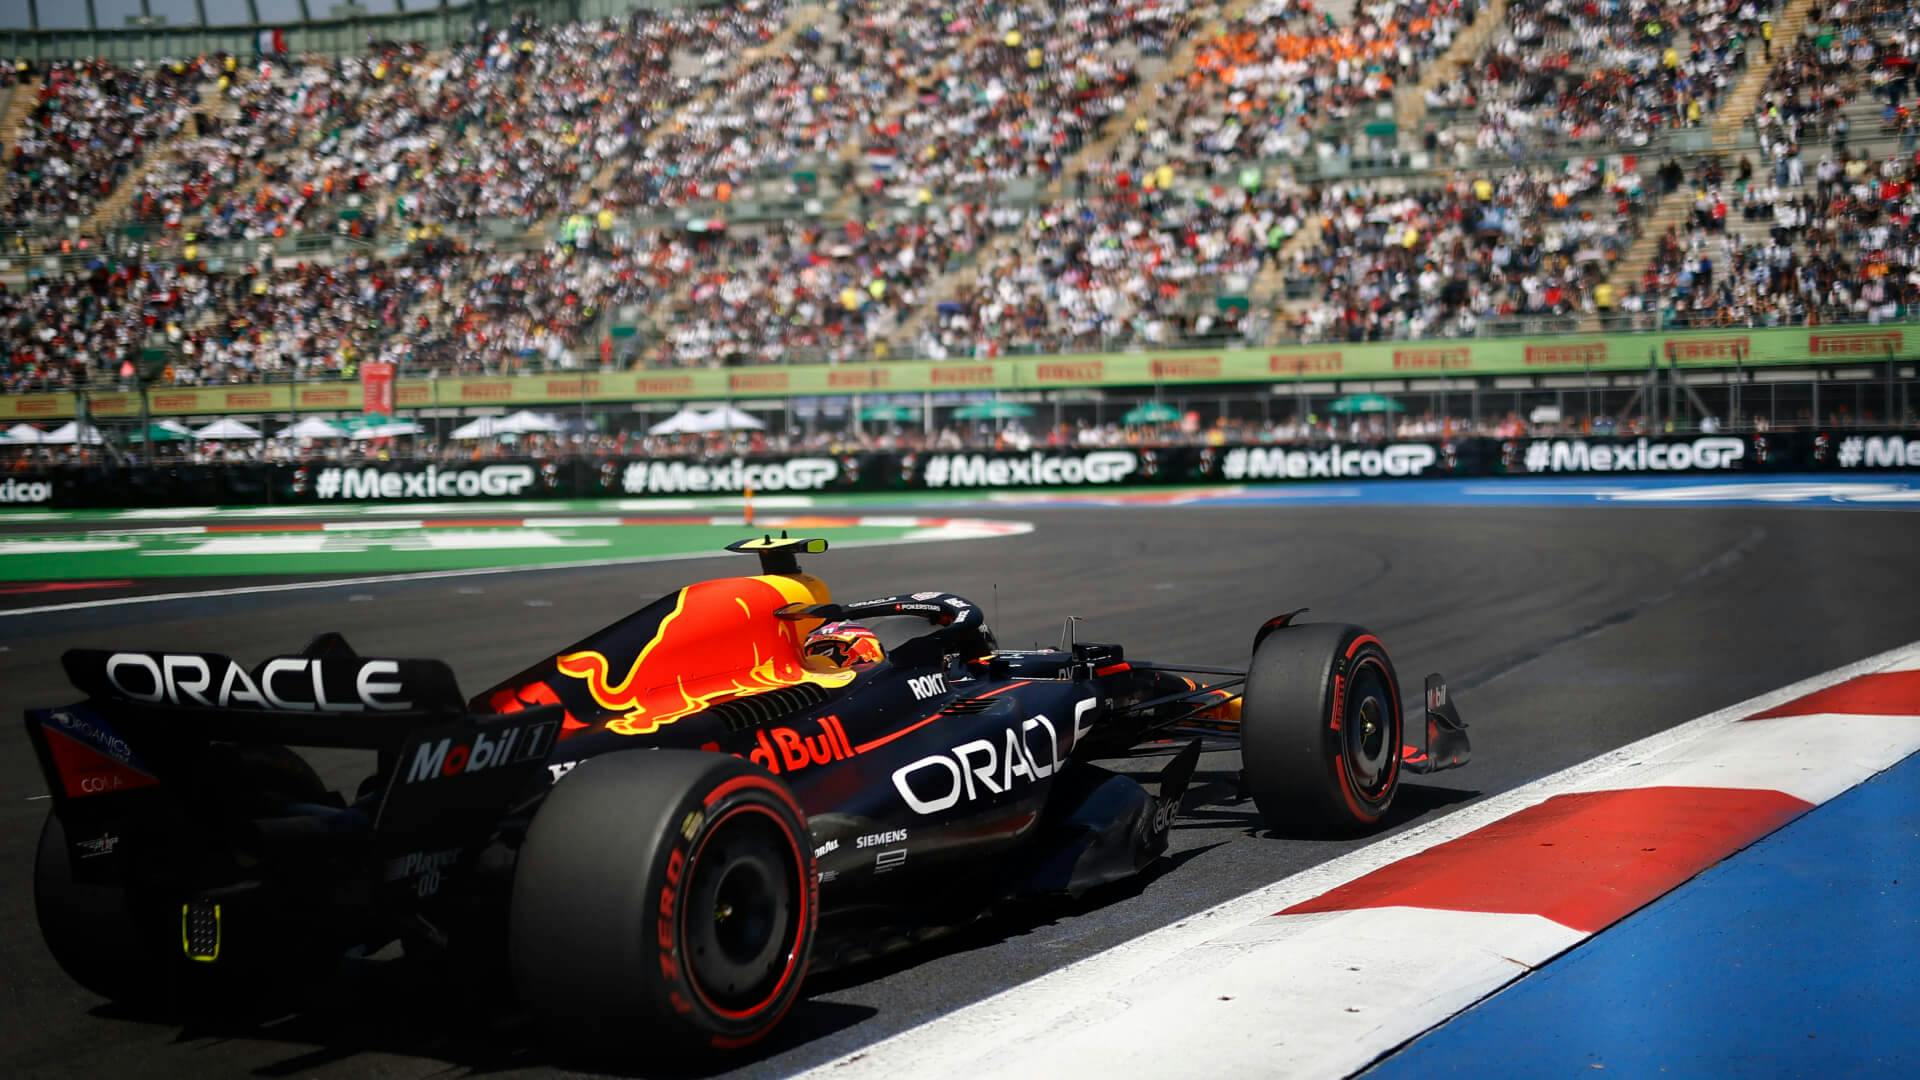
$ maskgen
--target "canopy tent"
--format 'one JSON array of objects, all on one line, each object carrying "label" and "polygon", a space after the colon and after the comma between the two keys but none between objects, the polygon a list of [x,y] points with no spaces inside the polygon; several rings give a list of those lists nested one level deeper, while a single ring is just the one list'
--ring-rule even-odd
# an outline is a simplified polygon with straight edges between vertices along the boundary
[{"label": "canopy tent", "polygon": [[1124,414],[1121,421],[1124,425],[1143,425],[1175,423],[1182,418],[1178,408],[1157,401],[1142,403]]},{"label": "canopy tent", "polygon": [[315,440],[345,438],[348,434],[345,429],[333,423],[318,417],[308,417],[278,432],[275,437],[284,440],[304,439]]},{"label": "canopy tent", "polygon": [[688,407],[649,428],[649,434],[660,435],[713,432],[742,429],[763,430],[766,425],[755,417],[731,406],[723,406],[703,411]]},{"label": "canopy tent", "polygon": [[1338,398],[1329,405],[1329,411],[1339,414],[1403,412],[1406,408],[1396,401],[1383,395],[1375,394],[1359,394]]},{"label": "canopy tent", "polygon": [[553,433],[562,430],[562,424],[552,417],[524,410],[502,417],[480,417],[453,430],[448,437],[458,440],[487,438],[496,436],[538,433]]},{"label": "canopy tent", "polygon": [[556,433],[564,429],[562,422],[552,415],[537,413],[530,410],[521,410],[502,418],[501,422],[508,431],[517,434],[541,434]]},{"label": "canopy tent", "polygon": [[887,421],[902,422],[917,419],[919,410],[911,406],[899,404],[881,404],[862,407],[859,418],[864,421]]},{"label": "canopy tent", "polygon": [[192,430],[177,421],[164,420],[150,424],[145,432],[135,432],[129,438],[129,442],[140,443],[149,441],[156,442],[174,442],[192,439],[196,437]]},{"label": "canopy tent", "polygon": [[957,420],[994,420],[1027,418],[1034,415],[1034,410],[1026,405],[1015,403],[994,401],[963,406],[956,409],[952,417]]},{"label": "canopy tent", "polygon": [[23,423],[17,423],[4,432],[4,440],[9,443],[16,444],[36,444],[43,441],[45,433],[31,424]]},{"label": "canopy tent", "polygon": [[705,431],[740,430],[764,430],[767,424],[752,415],[730,405],[726,405],[702,414],[704,425],[700,430]]},{"label": "canopy tent", "polygon": [[228,440],[256,440],[264,437],[260,431],[236,419],[228,417],[216,421],[198,430],[195,434],[199,439]]},{"label": "canopy tent", "polygon": [[72,445],[77,444],[100,445],[104,440],[100,432],[90,425],[82,429],[78,422],[70,422],[42,435],[39,440],[40,444],[53,445]]}]

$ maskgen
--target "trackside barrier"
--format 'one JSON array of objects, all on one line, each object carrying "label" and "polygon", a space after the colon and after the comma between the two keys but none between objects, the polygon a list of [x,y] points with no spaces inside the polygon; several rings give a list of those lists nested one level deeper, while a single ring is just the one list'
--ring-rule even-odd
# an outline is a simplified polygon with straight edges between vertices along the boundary
[{"label": "trackside barrier", "polygon": [[62,466],[14,474],[0,481],[0,506],[151,507],[561,498],[580,499],[741,494],[750,489],[761,495],[1044,488],[1112,488],[1157,485],[1243,484],[1468,477],[1920,471],[1920,432],[1846,429],[1826,432],[1630,437],[1469,438],[1368,443],[1317,443],[982,451],[815,453],[709,458],[579,458],[540,460],[270,464],[187,464]]}]

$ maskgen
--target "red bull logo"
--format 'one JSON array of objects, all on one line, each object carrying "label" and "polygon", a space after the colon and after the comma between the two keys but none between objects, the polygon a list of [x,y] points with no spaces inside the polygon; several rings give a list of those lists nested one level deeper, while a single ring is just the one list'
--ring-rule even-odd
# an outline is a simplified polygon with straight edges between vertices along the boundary
[{"label": "red bull logo", "polygon": [[[755,744],[747,753],[734,755],[751,761],[776,774],[789,773],[852,758],[860,752],[849,742],[843,726],[837,716],[829,715],[818,720],[820,731],[818,735],[808,735],[789,727],[762,728],[755,732]],[[720,750],[719,743],[708,743],[702,748],[714,751]]]},{"label": "red bull logo", "polygon": [[805,583],[790,578],[770,576],[712,580],[681,589],[671,612],[663,618],[654,634],[617,681],[605,653],[585,650],[560,656],[556,663],[561,674],[584,681],[594,701],[613,716],[606,728],[619,734],[647,735],[720,701],[806,683],[827,687],[843,686],[855,677],[852,671],[830,672],[810,670],[802,661],[800,623],[777,618],[775,612],[788,604],[815,602]]}]

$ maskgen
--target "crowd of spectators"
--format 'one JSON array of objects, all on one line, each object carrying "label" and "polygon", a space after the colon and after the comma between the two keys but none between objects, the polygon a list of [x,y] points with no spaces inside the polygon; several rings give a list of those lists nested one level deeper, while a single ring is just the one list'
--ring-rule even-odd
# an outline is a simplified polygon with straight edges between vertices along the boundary
[{"label": "crowd of spectators", "polygon": [[4,148],[4,173],[0,173],[0,228],[19,229],[63,223],[68,218],[84,219],[124,179],[146,151],[179,133],[199,99],[199,85],[216,76],[227,58],[210,55],[195,61],[121,66],[102,59],[55,63],[36,73],[38,82],[21,82],[14,92],[36,94],[18,141]]},{"label": "crowd of spectators", "polygon": [[1616,0],[1600,4],[1577,0],[1510,4],[1504,30],[1452,93],[1439,96],[1442,103],[1477,105],[1474,143],[1479,149],[1515,153],[1567,144],[1590,147],[1642,148],[1664,129],[1699,127],[1709,122],[1747,66],[1776,0]]},{"label": "crowd of spectators", "polygon": [[795,222],[736,235],[683,238],[675,243],[682,253],[676,267],[688,284],[659,307],[657,317],[665,341],[653,360],[671,366],[767,363],[796,358],[836,361],[884,356],[884,342],[922,302],[926,284],[979,247],[986,234],[986,213],[980,204],[956,202],[903,221]]},{"label": "crowd of spectators", "polygon": [[1192,66],[1183,76],[1162,84],[1150,109],[1125,136],[1101,171],[1141,171],[1172,160],[1218,171],[1242,163],[1304,156],[1315,141],[1346,142],[1384,107],[1390,121],[1396,87],[1411,86],[1481,9],[1478,0],[1376,0],[1355,4],[1349,21],[1337,21],[1312,0],[1268,0],[1254,5],[1220,33],[1196,45]]},{"label": "crowd of spectators", "polygon": [[1594,312],[1609,302],[1602,285],[1634,236],[1633,222],[1645,197],[1636,159],[1630,156],[1570,160],[1562,166],[1532,166],[1473,176],[1461,174],[1434,188],[1399,183],[1327,186],[1316,209],[1324,225],[1317,243],[1296,253],[1288,272],[1292,291],[1307,300],[1296,307],[1295,327],[1303,340],[1366,340],[1474,335],[1484,319],[1534,315],[1574,315]]},{"label": "crowd of spectators", "polygon": [[1238,187],[1179,187],[1168,168],[1100,195],[999,214],[996,226],[1004,235],[989,257],[970,271],[957,295],[941,302],[913,351],[936,359],[1038,352],[1086,352],[1140,345],[1163,347],[1199,341],[1230,341],[1241,333],[1249,285],[1303,222],[1306,209],[1299,196],[1247,191]]},{"label": "crowd of spectators", "polygon": [[1844,152],[1837,158],[1824,157],[1811,174],[1796,173],[1783,185],[1744,166],[1736,176],[1721,176],[1711,164],[1697,171],[1691,193],[1695,207],[1686,221],[1665,234],[1637,289],[1633,307],[1657,311],[1664,326],[1790,325],[1844,321],[1879,322],[1897,319],[1920,303],[1920,195],[1914,188],[1920,165],[1911,151],[1880,157]]},{"label": "crowd of spectators", "polygon": [[[1798,42],[1771,41],[1772,0],[1554,0],[1512,5],[1490,51],[1432,90],[1430,106],[1471,106],[1481,147],[1517,151],[1547,141],[1645,143],[1658,129],[1706,123],[1749,58],[1781,52],[1755,114],[1761,149],[1735,171],[1712,162],[1690,177],[1694,215],[1665,238],[1642,281],[1608,283],[1647,202],[1634,150],[1392,181],[1298,185],[1267,169],[1380,118],[1482,12],[1480,0],[1364,0],[1339,18],[1312,0],[1262,0],[1201,41],[1194,32],[1211,10],[1190,0],[1002,0],[945,8],[892,0],[756,1],[549,25],[519,15],[443,49],[381,41],[341,58],[213,55],[162,64],[67,63],[34,70],[24,136],[4,149],[0,225],[88,215],[116,187],[149,236],[113,245],[89,264],[0,288],[8,392],[131,379],[140,349],[164,341],[170,382],[195,385],[351,375],[369,359],[462,375],[629,363],[682,366],[923,356],[931,359],[1269,340],[1366,340],[1479,334],[1488,320],[1658,311],[1675,324],[1894,318],[1915,300],[1913,53],[1920,15],[1891,0],[1830,0]],[[773,223],[701,211],[788,177],[804,162],[832,179],[830,200]],[[1908,140],[1891,158],[1848,145],[1850,119],[1871,94],[1883,134]],[[308,258],[272,242],[318,231],[380,240]],[[487,237],[470,225],[569,223],[558,242]],[[1119,141],[1073,177],[1064,166],[1103,134]],[[1188,59],[1143,102],[1139,86],[1179,53]],[[606,334],[614,311],[638,333],[616,348]],[[1274,282],[1286,292],[1274,334]]]},{"label": "crowd of spectators", "polygon": [[[609,162],[632,157],[661,121],[696,99],[745,50],[773,39],[787,14],[779,2],[753,2],[698,9],[642,10],[620,18],[545,26],[525,17],[476,29],[470,41],[436,52],[417,44],[377,42],[361,53],[338,58],[268,57],[213,72],[215,99],[194,118],[194,127],[142,177],[129,208],[136,219],[217,239],[274,237],[317,230],[369,235],[386,226],[502,220],[531,222],[581,203]],[[659,194],[688,197],[698,193],[682,188]]]}]

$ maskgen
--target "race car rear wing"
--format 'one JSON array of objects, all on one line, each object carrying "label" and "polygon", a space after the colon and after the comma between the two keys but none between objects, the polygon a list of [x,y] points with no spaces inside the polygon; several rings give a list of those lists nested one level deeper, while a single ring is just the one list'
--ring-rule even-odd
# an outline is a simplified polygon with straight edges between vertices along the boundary
[{"label": "race car rear wing", "polygon": [[558,739],[564,710],[556,706],[528,708],[506,714],[468,712],[452,672],[441,660],[360,658],[337,634],[318,637],[301,655],[270,658],[249,670],[222,654],[75,649],[62,656],[63,667],[86,700],[61,708],[27,711],[25,724],[50,786],[56,812],[121,802],[113,797],[190,779],[192,762],[210,742],[375,751],[384,793],[372,809],[380,825],[397,827],[445,816],[448,803],[493,807],[533,780]]}]

